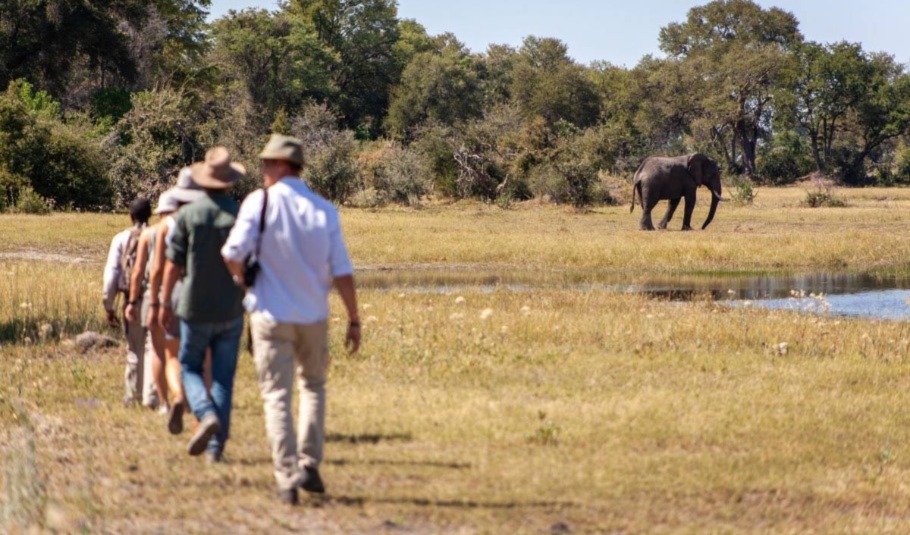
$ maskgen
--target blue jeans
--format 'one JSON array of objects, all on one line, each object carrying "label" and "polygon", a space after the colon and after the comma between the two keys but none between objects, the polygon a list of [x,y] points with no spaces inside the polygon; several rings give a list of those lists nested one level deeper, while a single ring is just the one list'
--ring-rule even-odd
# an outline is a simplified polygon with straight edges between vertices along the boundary
[{"label": "blue jeans", "polygon": [[[210,453],[221,454],[229,435],[233,387],[238,358],[238,353],[243,325],[243,317],[228,322],[218,323],[180,321],[180,337],[179,360],[181,364],[181,375],[186,399],[195,416],[200,420],[208,414],[215,413],[220,421],[221,431],[211,439],[207,449]],[[203,365],[207,348],[211,348],[212,356],[212,381],[211,398],[206,388],[203,376]]]}]

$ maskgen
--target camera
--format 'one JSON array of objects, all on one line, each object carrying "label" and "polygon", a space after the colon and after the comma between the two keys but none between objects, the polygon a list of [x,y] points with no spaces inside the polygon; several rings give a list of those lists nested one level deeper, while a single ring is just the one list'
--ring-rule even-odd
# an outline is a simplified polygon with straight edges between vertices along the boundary
[{"label": "camera", "polygon": [[260,266],[258,260],[253,260],[252,255],[246,259],[243,280],[246,288],[251,288],[255,283],[258,274],[260,270]]}]

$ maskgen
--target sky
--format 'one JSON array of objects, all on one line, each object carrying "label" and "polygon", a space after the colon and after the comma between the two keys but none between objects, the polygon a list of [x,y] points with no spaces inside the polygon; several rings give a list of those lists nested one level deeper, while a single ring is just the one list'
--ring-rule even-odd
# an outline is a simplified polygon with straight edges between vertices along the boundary
[{"label": "sky", "polygon": [[[691,6],[706,4],[706,0],[399,0],[399,17],[418,20],[432,34],[450,32],[475,52],[482,52],[492,43],[519,46],[525,36],[556,37],[568,44],[570,55],[581,63],[603,60],[619,66],[633,67],[647,54],[659,55],[658,36],[661,28],[671,22],[682,22]],[[910,22],[910,2],[903,0],[756,0],[763,7],[779,7],[796,14],[803,35],[809,40],[826,43],[844,40],[861,43],[866,51],[890,53],[899,63],[910,64],[910,41],[907,37],[907,27]],[[277,10],[278,0],[212,0],[211,17],[216,18],[230,10],[254,7]]]}]

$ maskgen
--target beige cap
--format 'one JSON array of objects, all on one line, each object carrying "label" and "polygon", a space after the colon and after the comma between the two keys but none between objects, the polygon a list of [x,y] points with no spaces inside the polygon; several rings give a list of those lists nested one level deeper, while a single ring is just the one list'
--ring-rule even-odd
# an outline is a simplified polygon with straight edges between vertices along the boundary
[{"label": "beige cap", "polygon": [[171,213],[177,210],[179,205],[177,199],[172,194],[171,190],[167,190],[160,195],[159,197],[157,206],[154,211],[154,214]]},{"label": "beige cap", "polygon": [[228,150],[224,147],[219,146],[208,150],[205,156],[205,161],[194,163],[192,167],[192,178],[195,183],[202,188],[219,190],[228,189],[238,180],[246,174],[246,170],[244,166],[238,163],[232,162]]},{"label": "beige cap", "polygon": [[284,160],[302,166],[304,165],[303,148],[303,142],[299,139],[292,137],[279,134],[273,134],[263,150],[259,155],[259,159]]}]

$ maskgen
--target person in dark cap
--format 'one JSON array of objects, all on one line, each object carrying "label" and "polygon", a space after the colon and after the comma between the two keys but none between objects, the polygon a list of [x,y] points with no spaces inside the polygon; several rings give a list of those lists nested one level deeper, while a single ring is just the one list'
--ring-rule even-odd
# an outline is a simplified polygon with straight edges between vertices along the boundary
[{"label": "person in dark cap", "polygon": [[123,400],[126,407],[140,402],[145,406],[153,409],[158,407],[157,393],[152,383],[150,370],[146,370],[144,355],[145,331],[140,320],[130,321],[124,317],[122,323],[117,312],[118,307],[121,317],[128,304],[137,306],[141,303],[129,303],[129,296],[132,268],[136,258],[140,235],[147,225],[152,212],[150,202],[144,198],[137,198],[129,206],[132,226],[118,233],[112,240],[103,277],[103,303],[109,324],[113,327],[118,327],[122,324],[128,345],[127,362],[125,372],[125,392]]}]

